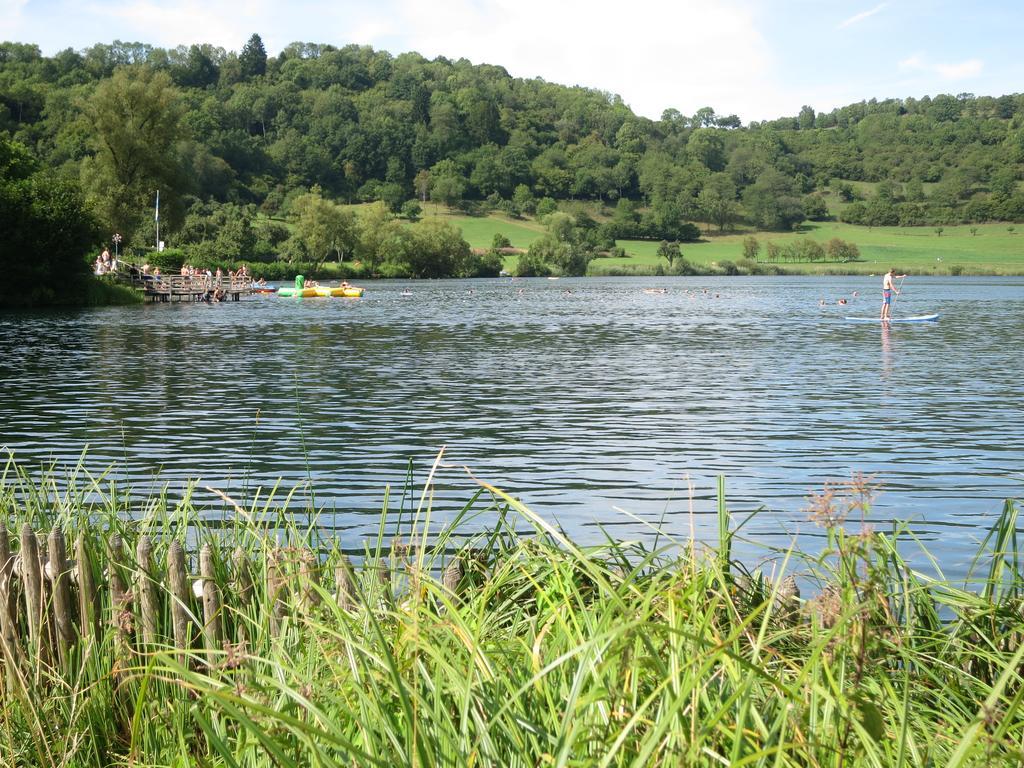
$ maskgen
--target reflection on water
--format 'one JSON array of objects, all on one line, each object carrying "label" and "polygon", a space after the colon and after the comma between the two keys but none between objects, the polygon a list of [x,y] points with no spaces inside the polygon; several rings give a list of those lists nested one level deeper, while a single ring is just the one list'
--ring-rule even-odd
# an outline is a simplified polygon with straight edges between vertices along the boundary
[{"label": "reflection on water", "polygon": [[881,356],[882,362],[881,369],[881,373],[883,380],[888,380],[892,373],[892,350],[891,327],[888,323],[880,323],[881,331]]},{"label": "reflection on water", "polygon": [[645,283],[630,279],[450,281],[407,283],[371,283],[363,300],[285,300],[267,296],[238,304],[130,307],[77,312],[0,315],[0,441],[24,460],[74,462],[87,444],[93,470],[113,463],[144,494],[158,477],[176,487],[196,476],[240,496],[282,477],[284,488],[310,481],[331,522],[355,539],[371,531],[386,485],[401,486],[410,458],[420,481],[442,445],[449,466],[438,475],[437,516],[452,515],[474,486],[462,466],[516,494],[584,541],[603,537],[599,524],[619,538],[652,535],[636,518],[684,537],[689,533],[687,475],[694,479],[698,534],[713,535],[714,476],[726,474],[732,509],[742,513],[764,507],[744,529],[747,536],[784,546],[797,531],[811,542],[820,533],[806,522],[805,497],[825,481],[859,471],[877,475],[886,488],[872,515],[876,526],[896,516],[909,518],[955,568],[1006,496],[1020,495],[1024,432],[1020,339],[1024,337],[1024,283],[1019,279],[913,279],[898,308],[901,314],[940,311],[940,323],[894,327],[844,323],[843,315],[877,315],[877,280],[849,278],[653,278]]}]

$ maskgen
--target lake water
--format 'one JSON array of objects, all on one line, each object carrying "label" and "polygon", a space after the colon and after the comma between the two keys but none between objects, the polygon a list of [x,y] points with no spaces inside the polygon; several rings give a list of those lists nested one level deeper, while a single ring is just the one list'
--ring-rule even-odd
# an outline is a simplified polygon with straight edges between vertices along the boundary
[{"label": "lake water", "polygon": [[698,535],[714,537],[715,476],[725,474],[731,509],[740,514],[758,511],[744,529],[746,537],[784,547],[796,533],[811,549],[821,533],[807,518],[807,496],[828,481],[864,471],[884,486],[870,516],[875,527],[906,518],[951,573],[959,573],[1006,497],[1024,495],[1024,280],[1017,278],[908,278],[894,314],[942,313],[939,323],[892,325],[846,323],[844,315],[877,315],[879,278],[698,278],[369,282],[363,300],[258,298],[220,305],[153,305],[68,312],[0,315],[0,442],[32,467],[49,460],[73,464],[88,445],[87,465],[96,472],[112,464],[143,495],[167,481],[175,493],[192,477],[240,497],[281,478],[284,489],[309,483],[348,547],[360,548],[364,536],[374,534],[386,486],[400,496],[410,459],[420,484],[443,445],[446,465],[438,472],[435,519],[449,517],[477,487],[462,467],[510,492],[582,541],[652,536],[645,522],[687,537],[693,505]]}]

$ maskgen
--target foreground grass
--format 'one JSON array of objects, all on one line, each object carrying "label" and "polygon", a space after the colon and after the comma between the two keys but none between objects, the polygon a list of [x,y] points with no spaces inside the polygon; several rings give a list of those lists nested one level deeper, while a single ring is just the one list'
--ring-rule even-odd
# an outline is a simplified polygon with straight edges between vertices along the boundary
[{"label": "foreground grass", "polygon": [[[50,678],[36,668],[36,684],[0,686],[0,765],[413,766],[916,766],[1017,765],[1024,759],[1022,575],[1015,506],[1010,502],[979,553],[972,584],[956,586],[911,570],[897,552],[898,533],[847,532],[841,518],[870,504],[870,490],[863,481],[830,488],[813,502],[817,519],[828,527],[828,547],[816,558],[784,554],[775,579],[746,572],[729,557],[732,536],[724,499],[720,499],[720,545],[705,553],[690,542],[665,542],[656,549],[618,541],[584,549],[504,492],[485,485],[451,526],[432,531],[428,490],[414,516],[398,523],[412,548],[385,552],[386,508],[377,540],[367,544],[354,577],[356,600],[343,608],[328,588],[293,592],[281,603],[267,593],[262,567],[277,553],[312,547],[328,570],[341,562],[336,540],[324,538],[314,518],[299,526],[269,499],[238,510],[227,527],[205,527],[208,516],[189,499],[174,506],[161,496],[140,508],[107,482],[73,483],[71,491],[9,475],[0,492],[6,522],[74,530],[90,521],[101,540],[119,532],[130,550],[141,531],[156,537],[155,561],[163,560],[169,540],[216,541],[224,552],[239,547],[256,569],[254,600],[226,613],[225,624],[239,642],[212,657],[137,646],[115,666],[123,625],[80,652],[72,674]],[[484,533],[456,540],[457,531],[476,529],[474,514],[498,511],[500,522]],[[787,572],[799,572],[810,599],[799,600]],[[450,579],[456,550],[467,565]]]}]

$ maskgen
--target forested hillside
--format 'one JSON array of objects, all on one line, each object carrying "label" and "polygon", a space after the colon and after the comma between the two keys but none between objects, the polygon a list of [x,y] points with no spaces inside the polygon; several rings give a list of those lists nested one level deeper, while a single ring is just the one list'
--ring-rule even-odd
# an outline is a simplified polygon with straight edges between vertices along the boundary
[{"label": "forested hillside", "polygon": [[1024,173],[1024,95],[978,96],[967,94],[862,102],[821,114],[806,106],[796,117],[744,125],[736,115],[720,116],[710,106],[688,116],[667,108],[659,121],[636,116],[616,95],[511,76],[502,67],[359,47],[295,43],[271,57],[254,34],[239,53],[198,45],[167,50],[139,43],[103,44],[46,58],[33,44],[0,44],[0,132],[27,148],[39,164],[80,181],[91,209],[103,225],[135,242],[152,242],[152,197],[161,189],[162,230],[170,244],[228,258],[254,252],[258,257],[320,260],[360,249],[339,235],[315,246],[265,217],[313,215],[309,204],[381,201],[391,212],[415,219],[418,200],[529,216],[559,200],[592,200],[608,206],[603,238],[688,239],[697,236],[694,220],[728,229],[740,220],[762,229],[786,230],[805,219],[827,218],[826,192],[834,214],[851,223],[874,225],[929,225],[996,220],[1024,221],[1024,196],[1017,183]]}]

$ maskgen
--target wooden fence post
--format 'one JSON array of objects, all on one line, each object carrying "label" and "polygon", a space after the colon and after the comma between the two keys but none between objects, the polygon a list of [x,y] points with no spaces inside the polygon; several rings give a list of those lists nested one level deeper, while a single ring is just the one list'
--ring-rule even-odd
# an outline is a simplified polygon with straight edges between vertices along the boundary
[{"label": "wooden fence post", "polygon": [[168,552],[168,565],[167,569],[168,585],[171,596],[171,610],[173,634],[175,647],[181,651],[178,656],[178,660],[183,666],[186,662],[187,654],[190,646],[189,629],[189,602],[190,596],[185,561],[184,549],[179,541],[175,540],[170,545]]},{"label": "wooden fence post", "polygon": [[72,603],[70,587],[70,572],[67,561],[66,544],[64,534],[59,528],[55,527],[49,537],[48,548],[50,572],[52,584],[54,627],[58,658],[63,669],[67,670],[70,665],[70,649],[75,640],[74,625],[72,617]]},{"label": "wooden fence post", "polygon": [[345,554],[339,553],[337,563],[335,567],[335,581],[336,599],[340,607],[346,611],[355,609],[355,591],[351,563]]},{"label": "wooden fence post", "polygon": [[52,609],[52,592],[49,575],[52,570],[49,567],[47,537],[41,533],[36,533],[40,581],[41,615],[40,634],[46,649],[46,657],[52,667],[58,663],[57,648],[57,641],[54,623],[51,613]]},{"label": "wooden fence post", "polygon": [[371,564],[364,565],[364,569],[368,569],[370,574],[370,581],[368,592],[376,597],[378,608],[386,610],[393,604],[391,571],[387,563],[381,560]]},{"label": "wooden fence post", "polygon": [[246,552],[239,546],[234,550],[232,559],[236,588],[240,604],[246,606],[251,602],[254,596],[254,590],[253,577]]},{"label": "wooden fence post", "polygon": [[20,655],[16,630],[15,617],[11,603],[11,590],[13,575],[13,557],[6,523],[0,519],[0,660],[4,661],[7,668],[5,676],[9,688],[13,690],[14,676],[14,667],[20,666]]},{"label": "wooden fence post", "polygon": [[137,579],[139,602],[141,613],[143,642],[146,647],[151,649],[157,644],[158,638],[159,616],[159,601],[157,589],[157,582],[152,564],[152,544],[149,536],[143,535],[138,540],[136,550],[138,574]]},{"label": "wooden fence post", "polygon": [[302,548],[299,552],[299,575],[301,583],[300,588],[300,609],[301,613],[307,613],[320,602],[320,595],[317,589],[320,572],[319,565],[313,552],[306,548]]},{"label": "wooden fence post", "polygon": [[209,664],[213,667],[217,652],[221,649],[221,600],[220,593],[215,580],[212,545],[207,543],[202,546],[200,554],[200,573],[202,581],[204,625],[204,632],[206,649],[211,652],[207,656]]},{"label": "wooden fence post", "polygon": [[128,588],[128,582],[124,573],[125,566],[123,541],[121,535],[114,535],[111,539],[108,565],[111,602],[111,610],[110,621],[115,633],[114,653],[115,655],[114,678],[119,680],[123,675],[119,668],[128,663],[130,655],[130,640],[134,627],[134,618],[130,606],[131,598]]},{"label": "wooden fence post", "polygon": [[281,569],[281,556],[279,548],[270,549],[266,570],[266,587],[267,599],[270,612],[269,620],[272,637],[277,637],[281,629],[281,620],[285,614],[284,594],[284,580]]},{"label": "wooden fence post", "polygon": [[91,637],[98,641],[101,633],[100,624],[100,618],[101,612],[98,605],[98,595],[93,568],[92,560],[89,550],[89,540],[84,530],[79,533],[76,542],[76,555],[78,576],[79,598],[79,610],[80,632],[83,639]]},{"label": "wooden fence post", "polygon": [[458,597],[461,583],[463,579],[465,570],[463,561],[461,557],[457,556],[450,561],[445,570],[442,577],[442,583],[445,589],[455,597]]},{"label": "wooden fence post", "polygon": [[35,534],[27,522],[22,527],[20,556],[30,647],[29,653],[35,653],[37,663],[45,663],[46,649],[43,640],[42,615],[43,609],[41,588],[42,584],[39,563],[38,543]]},{"label": "wooden fence post", "polygon": [[235,615],[236,643],[243,644],[247,643],[249,633],[247,623],[250,618],[250,608],[254,595],[254,586],[252,573],[247,555],[240,545],[234,550],[232,558],[234,584],[238,600],[238,607]]}]

